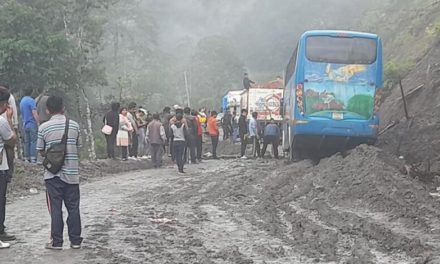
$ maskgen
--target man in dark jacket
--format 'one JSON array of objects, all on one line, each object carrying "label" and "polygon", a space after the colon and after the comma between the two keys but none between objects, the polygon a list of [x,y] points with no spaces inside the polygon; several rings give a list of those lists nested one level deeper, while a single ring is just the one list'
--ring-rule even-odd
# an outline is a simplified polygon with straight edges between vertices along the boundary
[{"label": "man in dark jacket", "polygon": [[223,135],[223,140],[225,140],[232,136],[232,116],[229,110],[226,110],[223,117],[222,121]]},{"label": "man in dark jacket", "polygon": [[255,82],[249,79],[248,74],[246,73],[244,73],[244,77],[243,82],[244,89],[249,90],[254,83],[255,85]]},{"label": "man in dark jacket", "polygon": [[278,147],[280,139],[280,135],[281,135],[280,129],[277,124],[275,124],[273,117],[265,128],[264,131],[264,143],[261,155],[264,159],[264,154],[265,154],[268,144],[272,144],[273,153],[275,158],[278,159]]},{"label": "man in dark jacket", "polygon": [[106,139],[107,147],[107,154],[109,159],[115,159],[115,158],[116,137],[119,130],[119,112],[120,104],[115,102],[111,104],[111,111],[108,112],[104,117],[103,122],[111,127],[112,127],[112,131],[110,135],[105,135]]},{"label": "man in dark jacket", "polygon": [[197,163],[196,150],[196,142],[198,137],[197,132],[197,123],[194,116],[192,115],[191,114],[191,110],[189,107],[185,107],[187,108],[184,108],[184,119],[186,120],[187,124],[187,128],[188,136],[187,145],[185,151],[185,161],[186,159],[188,150],[189,150],[191,163],[193,164]]},{"label": "man in dark jacket", "polygon": [[241,144],[241,158],[245,159],[246,158],[245,154],[247,143],[248,126],[247,121],[247,117],[248,113],[247,109],[242,109],[240,118],[239,119],[239,133]]}]

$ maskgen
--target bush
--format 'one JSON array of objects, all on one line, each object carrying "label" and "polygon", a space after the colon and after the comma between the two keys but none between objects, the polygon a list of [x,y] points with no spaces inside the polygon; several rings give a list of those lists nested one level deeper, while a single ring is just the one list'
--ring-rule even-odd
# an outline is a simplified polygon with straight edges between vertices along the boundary
[{"label": "bush", "polygon": [[384,88],[388,90],[392,89],[397,83],[401,80],[415,67],[414,63],[410,61],[402,62],[395,60],[391,60],[385,64],[384,67]]}]

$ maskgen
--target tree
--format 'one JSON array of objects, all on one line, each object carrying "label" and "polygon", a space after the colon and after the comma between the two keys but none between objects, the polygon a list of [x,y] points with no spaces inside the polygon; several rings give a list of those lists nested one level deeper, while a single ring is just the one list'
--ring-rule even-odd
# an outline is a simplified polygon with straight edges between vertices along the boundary
[{"label": "tree", "polygon": [[241,88],[241,82],[244,69],[243,63],[235,52],[231,41],[223,37],[217,36],[203,38],[198,44],[196,51],[192,58],[192,62],[190,66],[192,89],[191,97],[192,102],[200,106],[205,104],[212,109],[219,108],[221,97],[229,90],[236,88]]}]

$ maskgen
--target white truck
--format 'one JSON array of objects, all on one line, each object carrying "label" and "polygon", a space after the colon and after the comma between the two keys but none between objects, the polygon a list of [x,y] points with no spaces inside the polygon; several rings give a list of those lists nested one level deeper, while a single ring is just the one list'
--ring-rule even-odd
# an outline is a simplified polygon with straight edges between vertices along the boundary
[{"label": "white truck", "polygon": [[249,117],[250,119],[252,112],[258,112],[258,121],[268,121],[272,118],[277,122],[281,122],[283,118],[282,118],[280,110],[281,104],[281,99],[283,96],[284,86],[283,88],[284,82],[280,79],[267,83],[261,84],[257,84],[252,87],[248,90],[244,90],[241,95],[241,109],[248,109]]}]

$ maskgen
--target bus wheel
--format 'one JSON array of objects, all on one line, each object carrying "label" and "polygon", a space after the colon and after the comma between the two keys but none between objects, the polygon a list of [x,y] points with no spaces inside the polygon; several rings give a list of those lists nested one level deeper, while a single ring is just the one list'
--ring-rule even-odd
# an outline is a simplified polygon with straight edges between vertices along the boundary
[{"label": "bus wheel", "polygon": [[300,148],[299,148],[297,143],[295,143],[296,141],[294,138],[294,142],[293,142],[291,147],[290,148],[290,153],[289,157],[291,162],[296,162],[300,161],[303,157],[302,156],[302,152]]}]

